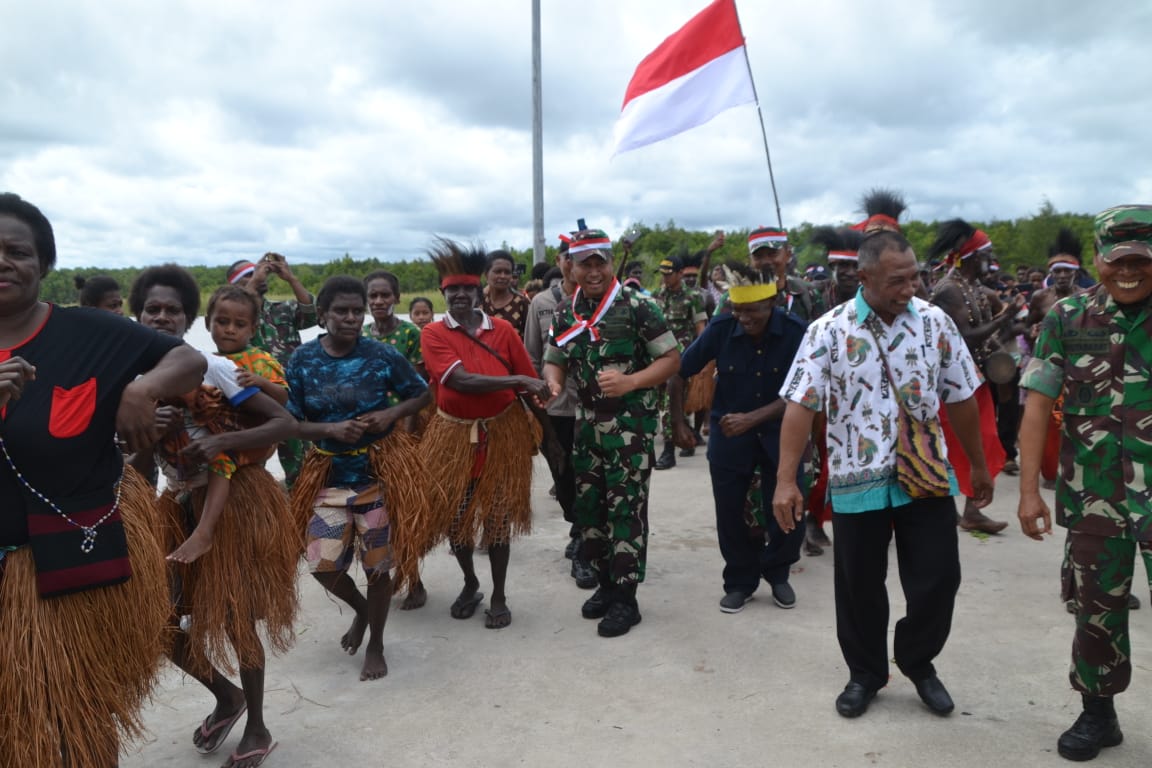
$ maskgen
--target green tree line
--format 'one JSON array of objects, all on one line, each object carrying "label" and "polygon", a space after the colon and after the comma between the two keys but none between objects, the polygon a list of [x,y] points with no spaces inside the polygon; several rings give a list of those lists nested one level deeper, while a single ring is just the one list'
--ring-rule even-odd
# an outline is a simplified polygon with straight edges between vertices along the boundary
[{"label": "green tree line", "polygon": [[[1092,238],[1092,215],[1059,212],[1046,200],[1035,215],[1011,220],[971,223],[989,234],[1002,270],[1013,270],[1018,266],[1044,266],[1047,256],[1047,250],[1061,227],[1068,227],[1080,237],[1085,247],[1084,262],[1091,272]],[[291,269],[310,291],[317,292],[326,279],[335,275],[363,276],[374,270],[385,269],[397,275],[405,299],[422,294],[439,300],[438,279],[434,265],[428,259],[419,259],[384,262],[374,258],[360,260],[346,253],[342,258],[322,263],[299,262],[289,256]],[[647,225],[640,221],[632,228],[637,235],[630,259],[640,261],[651,276],[661,260],[671,255],[685,255],[704,249],[713,238],[713,232],[683,229],[670,220],[664,224]],[[117,279],[126,298],[130,286],[142,267],[108,268],[94,266],[55,270],[42,282],[41,297],[62,304],[75,303],[78,298],[73,278],[102,274]],[[822,248],[813,244],[811,238],[816,225],[806,222],[790,229],[789,236],[801,268],[823,262],[825,255]],[[751,228],[725,232],[727,241],[712,257],[712,264],[747,260],[747,237]],[[938,222],[908,221],[901,226],[918,256],[924,259],[933,240]],[[187,268],[207,294],[225,282],[228,265],[208,266],[192,265]],[[530,271],[532,264],[531,248],[518,249],[504,244],[503,248],[511,253],[516,262]],[[277,297],[287,297],[287,286],[281,281],[272,279],[270,292]],[[546,250],[548,263],[554,263],[556,245],[549,245]],[[616,252],[619,259],[623,255],[618,244]]]}]

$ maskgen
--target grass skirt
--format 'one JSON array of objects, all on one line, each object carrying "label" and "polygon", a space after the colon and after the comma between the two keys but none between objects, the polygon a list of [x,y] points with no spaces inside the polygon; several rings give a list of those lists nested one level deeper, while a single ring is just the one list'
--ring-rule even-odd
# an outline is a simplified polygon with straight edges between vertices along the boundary
[{"label": "grass skirt", "polygon": [[38,597],[32,556],[27,546],[7,555],[0,590],[0,761],[5,766],[52,767],[62,765],[61,745],[66,743],[71,768],[106,768],[117,763],[119,738],[136,739],[143,733],[137,712],[151,690],[168,639],[169,591],[153,489],[130,468],[126,466],[120,504],[133,574],[125,583],[44,600]]},{"label": "grass skirt", "polygon": [[[295,641],[293,625],[298,605],[297,583],[297,562],[302,549],[302,531],[291,523],[285,492],[262,466],[243,466],[232,477],[228,501],[215,530],[212,549],[190,565],[171,563],[177,613],[191,615],[188,646],[192,667],[206,672],[209,664],[233,675],[238,667],[263,666],[264,645],[255,624],[261,621],[267,645],[275,654],[287,651]],[[165,523],[166,551],[171,552],[182,543],[194,524],[185,506],[168,491],[159,500]],[[204,500],[204,487],[191,492],[193,509],[201,510]]]},{"label": "grass skirt", "polygon": [[[432,513],[438,538],[448,538],[455,546],[473,546],[480,535],[480,544],[486,547],[508,543],[512,538],[530,533],[532,518],[530,499],[533,456],[539,441],[535,422],[519,402],[515,402],[497,416],[479,421],[464,420],[439,412],[429,425],[424,435],[422,448],[429,459],[427,486],[435,491]],[[473,441],[474,424],[487,430],[486,455],[469,498],[478,447]]]},{"label": "grass skirt", "polygon": [[684,412],[686,416],[702,411],[710,410],[715,389],[716,361],[710,361],[699,373],[693,376],[688,380],[685,397]]},{"label": "grass skirt", "polygon": [[[412,433],[395,428],[389,435],[369,446],[369,459],[373,473],[383,489],[384,501],[390,521],[389,537],[394,559],[394,592],[410,588],[419,578],[420,561],[426,553],[438,543],[431,511],[432,495],[425,484],[427,473],[420,439]],[[314,502],[320,491],[326,487],[331,457],[312,448],[306,456],[298,479],[293,489],[291,504],[293,522],[303,538],[313,513]]]}]

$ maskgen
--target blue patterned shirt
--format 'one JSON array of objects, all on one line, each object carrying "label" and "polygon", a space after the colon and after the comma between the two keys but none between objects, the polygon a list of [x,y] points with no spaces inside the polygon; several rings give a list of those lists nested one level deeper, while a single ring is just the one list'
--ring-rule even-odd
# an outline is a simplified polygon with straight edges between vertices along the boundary
[{"label": "blue patterned shirt", "polygon": [[[427,390],[426,383],[397,349],[388,344],[362,337],[352,351],[344,357],[333,357],[325,351],[319,339],[303,344],[291,357],[286,372],[289,389],[288,411],[301,421],[332,423],[352,419],[359,415],[389,407],[388,392],[396,392],[403,401],[418,397]],[[372,481],[366,453],[348,453],[380,439],[384,435],[367,432],[356,444],[349,444],[330,439],[315,441],[320,450],[334,453],[328,486],[356,488]]]}]

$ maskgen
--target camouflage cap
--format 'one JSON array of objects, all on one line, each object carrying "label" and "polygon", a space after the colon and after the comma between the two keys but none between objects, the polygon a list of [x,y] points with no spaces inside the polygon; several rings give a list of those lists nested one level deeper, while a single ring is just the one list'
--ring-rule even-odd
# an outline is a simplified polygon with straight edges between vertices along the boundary
[{"label": "camouflage cap", "polygon": [[606,261],[612,261],[612,246],[611,239],[602,230],[594,229],[582,229],[574,234],[569,245],[569,255],[577,263],[581,263],[596,254]]},{"label": "camouflage cap", "polygon": [[1098,254],[1104,262],[1109,263],[1127,255],[1136,255],[1152,259],[1152,205],[1125,205],[1107,209],[1096,216],[1094,222],[1095,243]]}]

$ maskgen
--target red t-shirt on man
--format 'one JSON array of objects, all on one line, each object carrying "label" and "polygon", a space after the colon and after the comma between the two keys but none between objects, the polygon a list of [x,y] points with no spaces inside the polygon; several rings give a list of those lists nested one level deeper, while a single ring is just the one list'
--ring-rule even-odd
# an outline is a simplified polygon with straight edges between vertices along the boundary
[{"label": "red t-shirt on man", "polygon": [[436,382],[435,393],[438,408],[448,414],[463,419],[489,418],[498,415],[516,399],[515,390],[507,389],[486,393],[463,393],[453,389],[445,383],[450,373],[459,366],[469,373],[493,376],[521,375],[537,378],[535,369],[519,335],[513,326],[505,320],[484,315],[476,338],[495,351],[511,366],[511,370],[493,354],[470,337],[465,329],[448,314],[442,320],[428,324],[421,333],[421,348],[429,378]]}]

